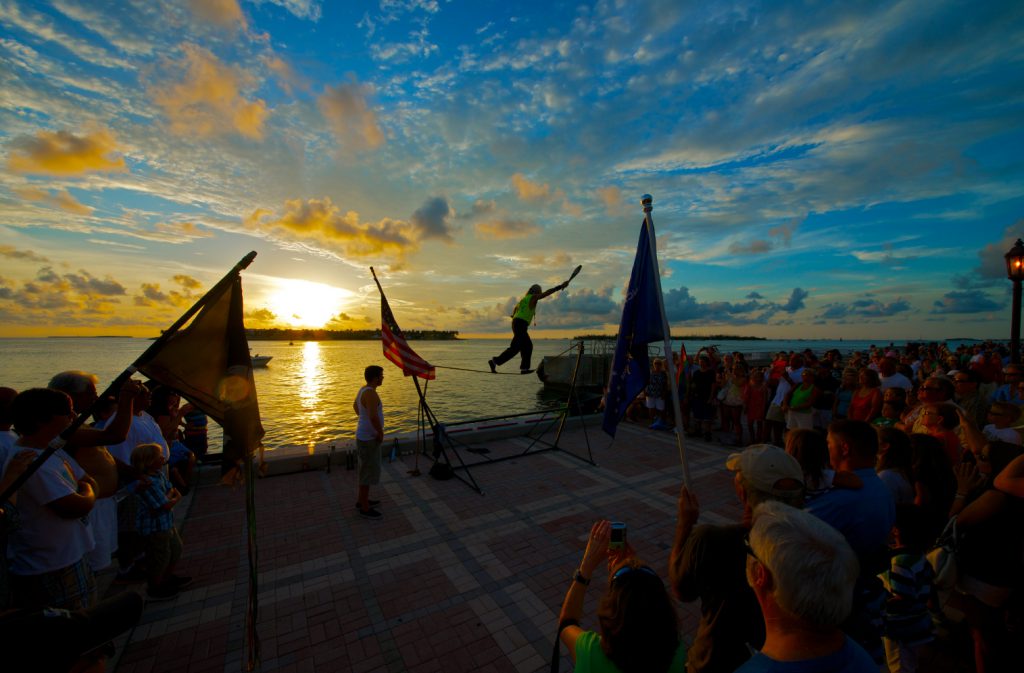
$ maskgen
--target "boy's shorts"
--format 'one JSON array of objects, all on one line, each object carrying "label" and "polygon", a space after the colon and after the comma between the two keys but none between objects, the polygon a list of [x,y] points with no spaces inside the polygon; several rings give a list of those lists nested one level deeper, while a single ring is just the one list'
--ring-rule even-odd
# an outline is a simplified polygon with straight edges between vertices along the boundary
[{"label": "boy's shorts", "polygon": [[356,439],[356,443],[358,463],[358,485],[366,486],[379,484],[381,472],[381,450],[382,442],[374,440],[362,440]]},{"label": "boy's shorts", "polygon": [[764,418],[768,421],[783,423],[786,422],[786,417],[780,405],[771,404]]}]

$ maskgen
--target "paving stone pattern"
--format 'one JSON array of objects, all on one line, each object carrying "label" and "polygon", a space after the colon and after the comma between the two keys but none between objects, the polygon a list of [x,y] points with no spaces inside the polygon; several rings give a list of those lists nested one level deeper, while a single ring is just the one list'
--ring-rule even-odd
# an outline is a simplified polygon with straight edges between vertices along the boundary
[{"label": "paving stone pattern", "polygon": [[[382,501],[383,521],[360,519],[355,509],[356,473],[336,464],[329,474],[322,470],[261,479],[257,485],[260,671],[348,671],[383,672],[486,671],[531,672],[548,670],[558,611],[594,520],[605,518],[627,522],[629,540],[640,556],[667,579],[667,559],[674,529],[675,504],[682,477],[674,435],[623,424],[614,443],[595,426],[565,432],[560,443],[565,451],[548,451],[472,468],[472,475],[486,492],[482,497],[457,480],[437,481],[427,475],[428,460],[420,459],[421,476],[411,477],[412,455],[384,466],[381,485],[371,494]],[[248,585],[243,491],[217,485],[207,478],[194,492],[183,530],[184,553],[178,572],[196,577],[194,585],[173,601],[149,604],[117,663],[117,673],[176,671],[244,671],[244,632]],[[724,461],[730,450],[720,445],[686,439],[691,475],[702,506],[702,522],[720,523],[738,520],[739,508]],[[518,455],[530,445],[524,438],[487,443],[490,457]],[[583,627],[596,628],[596,603],[603,589],[600,579],[588,590]],[[680,626],[688,643],[700,616],[695,605],[679,605]],[[586,455],[588,438],[597,468],[568,455]],[[464,448],[459,452],[467,462],[481,459]],[[561,671],[572,670],[563,650]]]}]

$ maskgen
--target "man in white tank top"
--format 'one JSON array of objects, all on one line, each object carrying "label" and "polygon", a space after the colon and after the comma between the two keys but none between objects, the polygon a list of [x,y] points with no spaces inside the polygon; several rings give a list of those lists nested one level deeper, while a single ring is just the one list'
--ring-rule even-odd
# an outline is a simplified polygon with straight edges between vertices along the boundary
[{"label": "man in white tank top", "polygon": [[364,376],[367,385],[359,390],[353,405],[354,410],[358,417],[356,433],[356,443],[358,463],[358,499],[356,507],[362,517],[372,520],[378,520],[382,518],[381,512],[375,508],[379,501],[369,499],[369,487],[379,483],[381,468],[381,447],[383,440],[383,409],[381,399],[375,390],[383,383],[383,370],[380,366],[372,365],[365,368]]}]

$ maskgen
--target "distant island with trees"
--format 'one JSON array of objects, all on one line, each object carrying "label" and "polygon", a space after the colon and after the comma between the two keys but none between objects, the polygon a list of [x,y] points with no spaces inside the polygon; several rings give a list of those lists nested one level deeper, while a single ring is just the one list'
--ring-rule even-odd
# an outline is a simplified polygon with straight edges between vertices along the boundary
[{"label": "distant island with trees", "polygon": [[[672,335],[670,339],[677,340],[714,341],[755,341],[759,340],[766,341],[767,337],[743,336],[720,334],[713,334],[711,335]],[[618,335],[598,334],[587,334],[589,335],[574,336],[571,340],[615,340]]]},{"label": "distant island with trees", "polygon": [[[349,341],[380,340],[381,334],[380,329],[366,330],[287,329],[273,328],[271,329],[246,329],[246,335],[248,340],[282,341],[321,341],[338,340]],[[458,331],[428,330],[407,330],[403,332],[407,340],[458,340]]]}]

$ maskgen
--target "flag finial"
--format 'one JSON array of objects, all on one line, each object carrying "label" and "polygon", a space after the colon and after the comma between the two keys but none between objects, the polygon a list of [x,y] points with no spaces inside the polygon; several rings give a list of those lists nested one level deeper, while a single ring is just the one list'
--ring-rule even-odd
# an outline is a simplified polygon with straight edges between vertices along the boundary
[{"label": "flag finial", "polygon": [[652,207],[653,197],[649,194],[644,194],[641,198],[641,202],[645,213],[649,213],[652,211]]}]

